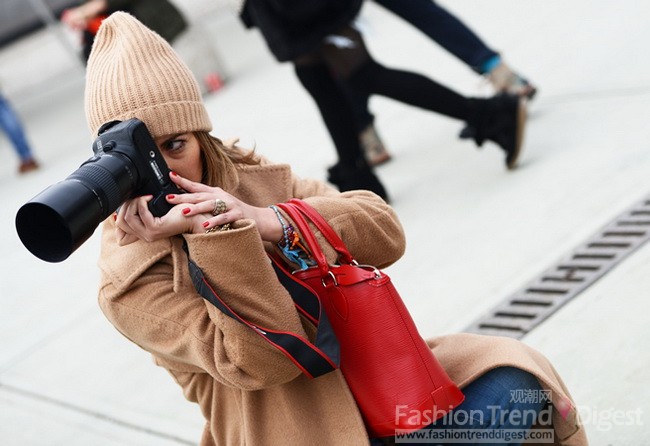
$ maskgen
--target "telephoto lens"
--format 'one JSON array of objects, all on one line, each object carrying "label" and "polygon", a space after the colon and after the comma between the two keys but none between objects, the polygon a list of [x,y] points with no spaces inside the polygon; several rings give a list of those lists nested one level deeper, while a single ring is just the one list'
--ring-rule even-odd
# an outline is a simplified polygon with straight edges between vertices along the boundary
[{"label": "telephoto lens", "polygon": [[182,193],[169,179],[169,169],[145,125],[136,118],[125,121],[114,121],[104,125],[93,145],[94,156],[85,161],[80,167],[63,181],[50,186],[21,207],[16,216],[16,226],[19,237],[26,248],[37,257],[47,262],[60,262],[66,259],[88,239],[101,222],[113,213],[129,198],[149,194],[154,195],[149,207],[154,215],[162,216],[172,207],[163,199],[167,193]]}]

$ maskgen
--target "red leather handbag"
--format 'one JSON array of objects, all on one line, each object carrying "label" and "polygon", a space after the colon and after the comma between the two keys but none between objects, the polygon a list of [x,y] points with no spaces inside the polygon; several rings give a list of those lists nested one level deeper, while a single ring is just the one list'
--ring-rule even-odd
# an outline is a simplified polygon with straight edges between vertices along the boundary
[{"label": "red leather handbag", "polygon": [[[461,403],[465,396],[451,380],[418,331],[399,294],[388,276],[374,266],[358,265],[341,239],[317,211],[302,200],[293,199],[286,203],[277,204],[293,221],[316,262],[316,266],[292,273],[293,279],[301,282],[318,295],[340,345],[340,368],[354,396],[371,437],[394,436],[396,430],[413,431],[427,426]],[[312,223],[339,255],[337,265],[329,265],[308,222]]]}]

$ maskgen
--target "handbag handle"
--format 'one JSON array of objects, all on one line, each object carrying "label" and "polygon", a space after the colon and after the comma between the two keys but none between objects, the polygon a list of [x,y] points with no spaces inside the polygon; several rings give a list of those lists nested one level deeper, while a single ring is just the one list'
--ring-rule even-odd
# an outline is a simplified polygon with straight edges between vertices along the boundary
[{"label": "handbag handle", "polygon": [[353,264],[355,261],[343,241],[319,212],[306,202],[304,200],[293,198],[289,202],[299,210],[307,220],[311,221],[321,233],[332,247],[336,250],[340,257],[340,260],[347,264]]},{"label": "handbag handle", "polygon": [[329,275],[330,269],[326,257],[307,222],[296,206],[290,203],[278,203],[277,206],[283,210],[293,221],[310,251],[312,256],[317,264],[321,277],[325,277]]},{"label": "handbag handle", "polygon": [[310,250],[312,255],[316,262],[322,278],[330,275],[330,266],[326,258],[307,221],[308,218],[325,238],[330,245],[334,248],[339,255],[339,261],[345,264],[356,264],[344,243],[327,222],[315,209],[302,200],[293,199],[286,203],[278,203],[277,206],[281,208],[294,222],[296,226]]}]

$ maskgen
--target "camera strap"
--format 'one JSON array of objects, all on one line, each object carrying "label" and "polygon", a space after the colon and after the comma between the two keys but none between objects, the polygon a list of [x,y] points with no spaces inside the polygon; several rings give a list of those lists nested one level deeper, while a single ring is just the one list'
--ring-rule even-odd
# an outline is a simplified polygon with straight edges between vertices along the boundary
[{"label": "camera strap", "polygon": [[283,266],[282,261],[270,256],[273,267],[280,282],[288,291],[298,311],[311,323],[317,328],[315,343],[295,333],[263,327],[252,323],[241,316],[224,302],[208,282],[202,270],[190,259],[186,241],[182,246],[188,255],[189,269],[192,281],[197,292],[206,300],[228,316],[249,327],[289,358],[308,378],[315,378],[337,369],[340,363],[340,355],[339,344],[318,296],[307,286],[293,278],[290,272]]}]

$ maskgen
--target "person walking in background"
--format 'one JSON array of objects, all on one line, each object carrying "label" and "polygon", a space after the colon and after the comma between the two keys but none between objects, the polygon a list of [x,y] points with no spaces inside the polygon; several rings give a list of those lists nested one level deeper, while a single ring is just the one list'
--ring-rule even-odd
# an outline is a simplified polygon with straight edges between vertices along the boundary
[{"label": "person walking in background", "polygon": [[389,10],[414,26],[477,73],[486,77],[496,92],[503,92],[517,95],[531,99],[536,95],[537,88],[525,78],[510,68],[504,61],[500,53],[492,49],[472,30],[457,17],[442,7],[433,0],[373,0],[379,4]]},{"label": "person walking in background", "polygon": [[0,127],[7,135],[20,159],[20,163],[17,171],[22,174],[38,169],[39,165],[33,156],[31,148],[19,117],[12,107],[7,98],[3,95],[0,89]]},{"label": "person walking in background", "polygon": [[171,43],[187,28],[187,22],[180,10],[171,2],[167,0],[89,0],[76,7],[65,10],[61,17],[62,22],[73,30],[82,32],[82,54],[84,61],[88,59],[96,33],[103,19],[114,11],[122,11],[130,13],[159,34],[166,40]]},{"label": "person walking in background", "polygon": [[374,60],[368,52],[361,35],[352,25],[362,5],[362,0],[322,2],[318,1],[290,2],[262,0],[246,0],[240,15],[246,26],[259,28],[271,52],[279,62],[292,61],[297,77],[315,101],[336,148],[339,160],[337,164],[328,169],[328,180],[341,190],[368,189],[386,198],[387,192],[367,162],[359,141],[354,109],[337,79],[348,83],[354,90],[366,95],[377,94],[465,122],[470,136],[479,146],[488,140],[497,143],[505,153],[507,169],[516,168],[521,149],[526,115],[525,101],[518,96],[502,93],[491,98],[468,98],[420,74],[385,67]]},{"label": "person walking in background", "polygon": [[[533,99],[538,89],[524,77],[510,68],[504,61],[501,54],[491,48],[471,29],[457,17],[433,0],[373,0],[378,4],[400,17],[418,29],[477,73],[485,77],[497,93],[507,93]],[[356,92],[343,83],[354,105],[360,142],[370,165],[379,165],[391,159],[374,126],[374,117],[368,107],[368,96]]]}]

